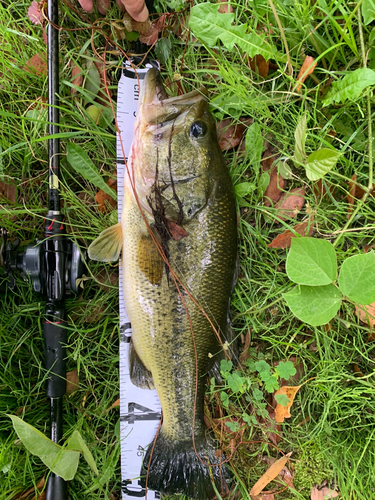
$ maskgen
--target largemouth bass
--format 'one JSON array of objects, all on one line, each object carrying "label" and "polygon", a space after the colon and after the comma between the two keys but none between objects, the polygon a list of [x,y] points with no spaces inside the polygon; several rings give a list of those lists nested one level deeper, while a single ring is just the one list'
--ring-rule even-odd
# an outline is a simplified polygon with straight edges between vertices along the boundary
[{"label": "largemouth bass", "polygon": [[[125,195],[121,223],[104,231],[90,246],[89,255],[92,259],[104,261],[116,260],[122,248],[125,307],[132,325],[131,378],[135,385],[146,388],[156,388],[162,407],[162,424],[154,445],[149,446],[141,473],[148,478],[147,486],[165,494],[182,493],[190,497],[205,500],[214,496],[213,481],[220,492],[230,473],[215,455],[215,445],[208,436],[204,421],[205,375],[219,359],[223,348],[210,320],[223,341],[230,341],[229,302],[235,279],[237,254],[236,213],[232,185],[217,139],[215,123],[204,96],[198,91],[167,99],[158,72],[153,69],[147,73],[141,91],[134,136],[125,182]],[[204,309],[205,316],[192,298]]]}]

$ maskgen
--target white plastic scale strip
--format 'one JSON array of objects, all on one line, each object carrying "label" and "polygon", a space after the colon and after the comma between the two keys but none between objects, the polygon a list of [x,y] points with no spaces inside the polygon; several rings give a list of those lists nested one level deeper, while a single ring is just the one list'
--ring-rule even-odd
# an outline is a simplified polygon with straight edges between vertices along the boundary
[{"label": "white plastic scale strip", "polygon": [[[120,427],[121,451],[122,499],[145,499],[145,490],[139,485],[139,477],[143,459],[147,446],[154,440],[161,416],[161,406],[155,390],[144,390],[133,385],[130,379],[129,370],[129,344],[131,336],[131,325],[124,306],[122,268],[120,260],[119,285],[120,348]],[[145,68],[137,70],[138,80],[129,63],[125,63],[118,87],[117,110],[117,121],[121,136],[122,146],[117,135],[117,180],[118,202],[118,220],[121,220],[122,207],[124,191],[125,162],[122,153],[129,154],[133,136],[133,129],[138,103],[140,86],[147,70],[152,65],[147,63]],[[160,499],[160,493],[148,489],[147,494],[147,500]]]}]

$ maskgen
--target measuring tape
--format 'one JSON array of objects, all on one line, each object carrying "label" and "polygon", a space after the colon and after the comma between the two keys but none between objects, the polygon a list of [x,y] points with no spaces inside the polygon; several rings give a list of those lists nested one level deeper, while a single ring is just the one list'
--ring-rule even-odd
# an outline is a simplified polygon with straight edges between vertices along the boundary
[{"label": "measuring tape", "polygon": [[[150,390],[142,389],[133,385],[130,378],[129,361],[129,351],[131,335],[131,325],[125,309],[123,291],[122,265],[120,259],[119,281],[120,350],[120,423],[121,457],[122,499],[145,499],[145,489],[140,486],[139,477],[144,455],[147,447],[154,440],[161,417],[161,407],[156,390]],[[129,154],[133,136],[133,129],[138,105],[140,86],[148,69],[152,67],[160,68],[156,61],[148,61],[143,69],[137,69],[137,76],[127,60],[124,64],[118,87],[117,110],[117,122],[121,137],[117,133],[117,180],[118,202],[118,220],[121,221],[122,207],[124,195],[124,179],[126,168],[123,153]],[[147,490],[147,500],[161,499],[160,493],[155,491]],[[135,58],[134,64],[138,62]]]}]

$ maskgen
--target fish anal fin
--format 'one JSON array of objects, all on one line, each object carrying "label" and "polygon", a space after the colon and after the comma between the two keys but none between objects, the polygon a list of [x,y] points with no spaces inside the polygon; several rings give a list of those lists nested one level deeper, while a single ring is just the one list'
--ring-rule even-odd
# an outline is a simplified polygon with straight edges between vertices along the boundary
[{"label": "fish anal fin", "polygon": [[151,372],[145,367],[138,355],[135,349],[132,340],[130,343],[129,361],[130,363],[130,376],[132,383],[138,387],[145,389],[154,389],[154,384]]},{"label": "fish anal fin", "polygon": [[119,258],[123,243],[123,235],[121,225],[120,223],[104,230],[90,245],[88,249],[88,254],[90,259],[98,261],[107,262],[117,261]]},{"label": "fish anal fin", "polygon": [[163,272],[163,260],[151,236],[147,234],[143,234],[138,238],[137,253],[137,261],[139,268],[151,284],[158,285],[161,283]]}]

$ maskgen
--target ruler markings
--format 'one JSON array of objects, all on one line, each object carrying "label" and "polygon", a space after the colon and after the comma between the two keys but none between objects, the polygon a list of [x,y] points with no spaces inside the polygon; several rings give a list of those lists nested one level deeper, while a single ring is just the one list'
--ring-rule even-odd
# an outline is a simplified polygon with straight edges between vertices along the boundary
[{"label": "ruler markings", "polygon": [[[121,456],[122,486],[122,498],[128,500],[136,498],[145,499],[145,492],[139,483],[139,478],[143,457],[147,447],[153,440],[159,425],[161,414],[161,406],[155,390],[144,390],[133,385],[130,380],[129,355],[131,332],[131,325],[125,309],[123,287],[122,264],[120,259],[119,294],[120,338],[120,422]],[[120,130],[122,147],[117,133],[117,160],[118,220],[121,221],[122,202],[124,191],[124,179],[126,168],[122,150],[129,153],[133,135],[133,126],[138,105],[139,91],[138,80],[136,80],[129,64],[120,79],[118,93],[119,97],[117,105],[117,121]],[[148,500],[160,499],[160,493],[148,489],[147,496]],[[147,69],[138,70],[139,81],[143,79]]]}]

